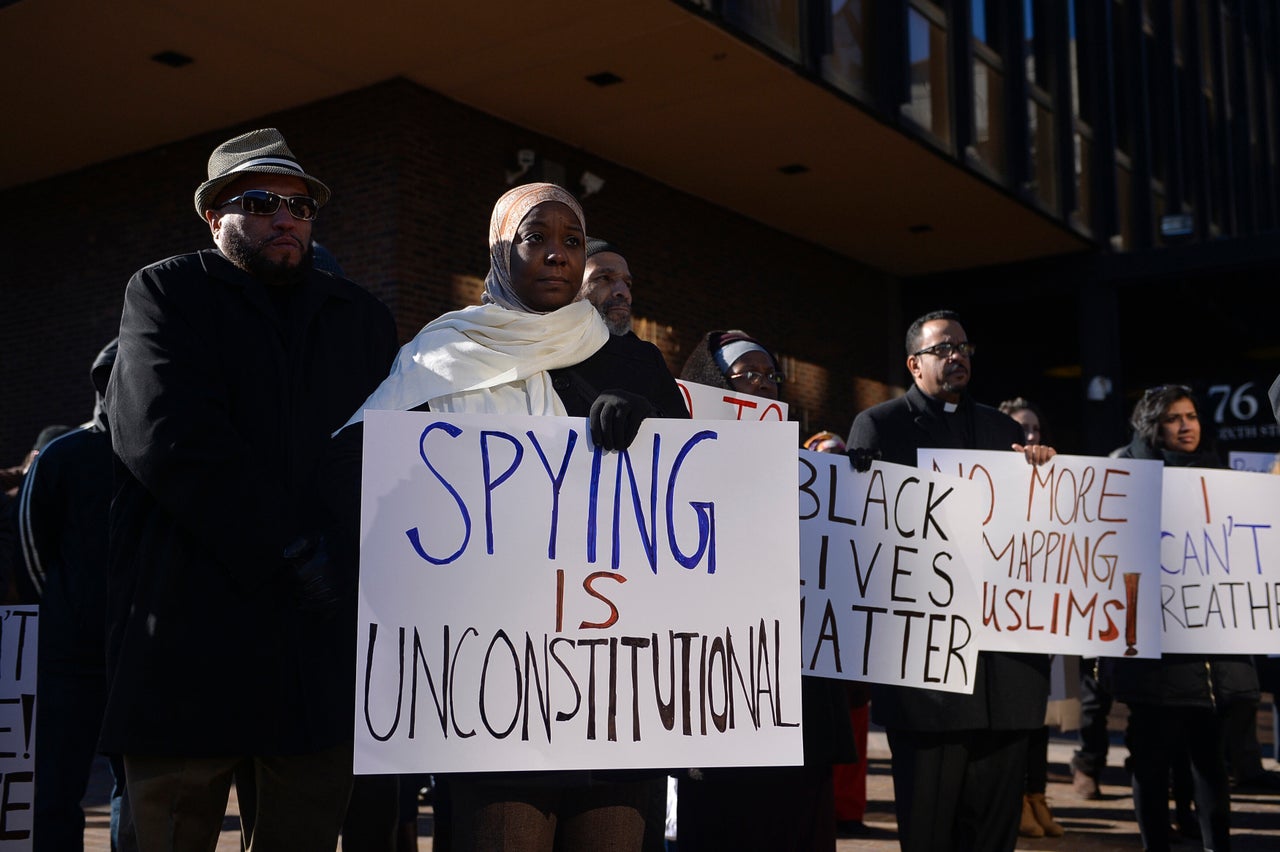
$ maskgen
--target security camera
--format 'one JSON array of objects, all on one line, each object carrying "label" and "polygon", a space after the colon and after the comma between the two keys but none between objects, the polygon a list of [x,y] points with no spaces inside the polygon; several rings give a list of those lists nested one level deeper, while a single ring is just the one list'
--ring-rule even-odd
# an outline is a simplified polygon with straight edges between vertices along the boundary
[{"label": "security camera", "polygon": [[604,179],[588,171],[583,173],[580,179],[580,184],[583,189],[580,198],[585,198],[598,192],[602,189],[605,183]]},{"label": "security camera", "polygon": [[519,168],[514,171],[505,171],[507,185],[513,185],[531,169],[535,163],[536,159],[536,152],[531,149],[518,149],[516,156],[516,161]]}]

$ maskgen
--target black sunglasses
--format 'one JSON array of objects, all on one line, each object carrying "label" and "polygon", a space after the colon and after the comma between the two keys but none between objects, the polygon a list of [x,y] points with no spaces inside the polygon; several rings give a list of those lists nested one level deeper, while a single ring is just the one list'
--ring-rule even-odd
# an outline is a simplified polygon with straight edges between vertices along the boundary
[{"label": "black sunglasses", "polygon": [[915,357],[927,354],[932,355],[940,359],[945,360],[957,353],[966,358],[971,357],[976,351],[976,346],[969,342],[954,343],[945,342],[923,349],[911,354]]},{"label": "black sunglasses", "polygon": [[310,221],[315,220],[319,207],[317,200],[307,195],[283,196],[264,190],[249,190],[222,203],[218,207],[223,207],[237,203],[245,213],[253,215],[274,215],[283,200],[290,215],[299,220]]}]

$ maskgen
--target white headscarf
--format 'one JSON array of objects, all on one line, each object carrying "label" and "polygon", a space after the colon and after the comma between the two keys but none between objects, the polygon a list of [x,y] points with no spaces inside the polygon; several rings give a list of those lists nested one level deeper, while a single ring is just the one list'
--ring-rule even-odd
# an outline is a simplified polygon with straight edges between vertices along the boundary
[{"label": "white headscarf", "polygon": [[432,411],[565,416],[565,407],[554,390],[548,371],[581,363],[602,347],[609,338],[608,329],[590,301],[578,301],[548,313],[534,313],[513,292],[510,273],[510,250],[516,229],[532,208],[545,201],[561,201],[573,211],[586,232],[581,208],[569,193],[554,184],[524,184],[504,194],[495,205],[490,221],[490,269],[485,282],[484,304],[448,313],[427,324],[411,342],[402,347],[390,374],[345,425],[362,421],[365,409],[411,410],[429,401]]}]

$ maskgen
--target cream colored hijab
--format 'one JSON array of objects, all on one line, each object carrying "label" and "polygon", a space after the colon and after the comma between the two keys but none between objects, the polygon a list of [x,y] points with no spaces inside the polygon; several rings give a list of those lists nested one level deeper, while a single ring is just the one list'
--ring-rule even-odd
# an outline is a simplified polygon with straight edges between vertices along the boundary
[{"label": "cream colored hijab", "polygon": [[586,299],[549,313],[533,313],[513,292],[510,271],[511,244],[518,226],[533,207],[546,201],[560,201],[573,211],[586,232],[581,208],[568,192],[553,184],[537,183],[516,187],[497,200],[491,217],[489,238],[491,267],[485,281],[484,304],[448,313],[427,324],[411,342],[402,347],[390,374],[346,424],[361,422],[366,409],[412,410],[427,402],[434,411],[507,414],[566,415],[564,405],[554,390],[548,371],[581,363],[602,347],[610,335],[598,312]]}]

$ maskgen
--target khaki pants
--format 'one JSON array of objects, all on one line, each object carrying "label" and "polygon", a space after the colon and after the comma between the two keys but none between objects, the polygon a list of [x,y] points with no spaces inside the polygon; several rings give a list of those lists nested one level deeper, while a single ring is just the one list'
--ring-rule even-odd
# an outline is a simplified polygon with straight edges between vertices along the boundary
[{"label": "khaki pants", "polygon": [[140,852],[214,852],[221,831],[235,768],[241,761],[252,760],[256,790],[254,809],[256,817],[252,833],[244,839],[247,852],[332,852],[336,847],[352,784],[352,748],[348,743],[314,754],[261,757],[188,758],[129,754],[124,757],[128,789]]}]

